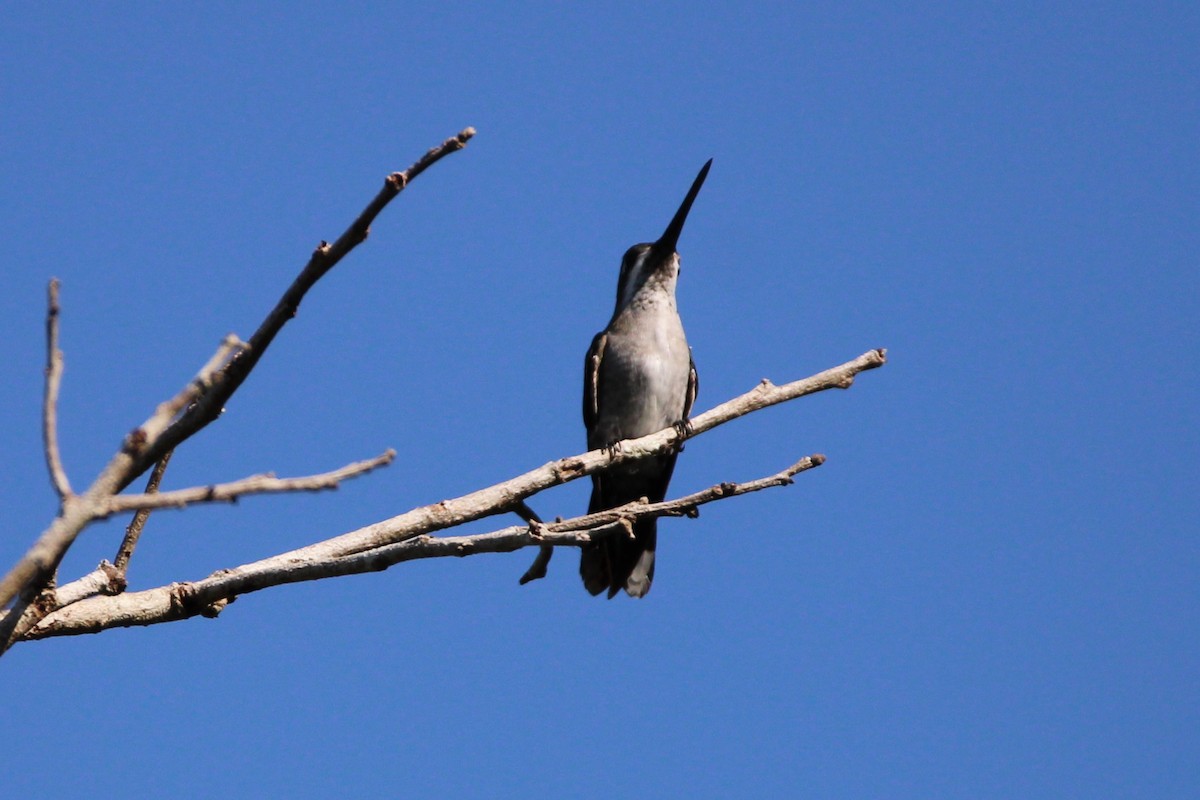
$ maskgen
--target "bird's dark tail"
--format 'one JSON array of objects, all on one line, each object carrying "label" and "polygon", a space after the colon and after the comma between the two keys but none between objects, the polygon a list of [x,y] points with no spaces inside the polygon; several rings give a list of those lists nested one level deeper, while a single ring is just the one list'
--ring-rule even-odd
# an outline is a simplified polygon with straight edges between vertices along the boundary
[{"label": "bird's dark tail", "polygon": [[580,567],[580,573],[586,589],[594,596],[607,590],[610,599],[623,589],[632,597],[643,597],[649,592],[654,575],[657,518],[643,518],[635,521],[633,538],[620,531],[607,535],[599,541],[590,543],[583,548]]}]

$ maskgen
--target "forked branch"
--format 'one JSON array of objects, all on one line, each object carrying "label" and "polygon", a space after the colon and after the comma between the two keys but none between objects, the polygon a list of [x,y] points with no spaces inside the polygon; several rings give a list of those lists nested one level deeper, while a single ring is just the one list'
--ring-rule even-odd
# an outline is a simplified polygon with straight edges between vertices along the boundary
[{"label": "forked branch", "polygon": [[[47,585],[64,554],[87,525],[111,512],[112,498],[167,454],[218,417],[231,396],[240,387],[286,322],[294,316],[307,291],[367,236],[373,219],[417,176],[445,156],[463,148],[475,131],[469,127],[429,151],[405,171],[390,174],[377,195],[333,244],[321,242],[295,280],[246,344],[231,335],[191,383],[173,398],[161,404],[150,418],[127,436],[121,448],[83,495],[73,495],[59,456],[56,431],[56,403],[63,361],[57,346],[58,324],[57,281],[49,287],[50,309],[47,320],[48,348],[43,424],[47,464],[53,484],[63,503],[59,514],[28,551],[0,581],[0,610],[21,596],[26,607]],[[6,645],[0,639],[0,653]]]},{"label": "forked branch", "polygon": [[399,563],[420,559],[510,552],[532,546],[580,546],[601,535],[628,535],[632,521],[643,516],[677,516],[689,513],[700,505],[772,487],[788,485],[795,474],[821,465],[824,456],[808,456],[779,473],[744,483],[723,483],[675,500],[658,503],[633,503],[606,511],[547,524],[532,523],[474,535],[443,537],[426,535],[348,556],[330,558],[271,560],[220,571],[200,581],[113,596],[96,595],[56,611],[27,633],[26,639],[93,633],[113,627],[145,626],[197,616],[215,616],[236,597],[280,585],[384,570]]},{"label": "forked branch", "polygon": [[703,503],[791,482],[792,475],[824,463],[824,456],[809,456],[780,473],[743,484],[721,484],[677,500],[651,505],[633,504],[587,516],[548,524],[534,522],[472,537],[433,537],[436,532],[484,517],[510,512],[521,500],[547,488],[603,470],[612,465],[677,447],[682,439],[699,435],[731,420],[769,406],[828,389],[849,387],[857,374],[883,365],[887,359],[883,350],[872,350],[849,362],[811,377],[778,386],[764,380],[755,388],[694,418],[689,430],[672,427],[638,439],[622,442],[619,447],[594,451],[552,462],[509,480],[463,496],[424,507],[321,542],[217,573],[204,580],[114,596],[93,596],[70,606],[61,606],[23,634],[25,638],[91,633],[113,627],[155,624],[198,615],[214,616],[237,596],[278,585],[384,569],[401,561],[484,552],[505,552],[529,546],[576,546],[597,535],[619,535],[637,515],[681,515]]}]

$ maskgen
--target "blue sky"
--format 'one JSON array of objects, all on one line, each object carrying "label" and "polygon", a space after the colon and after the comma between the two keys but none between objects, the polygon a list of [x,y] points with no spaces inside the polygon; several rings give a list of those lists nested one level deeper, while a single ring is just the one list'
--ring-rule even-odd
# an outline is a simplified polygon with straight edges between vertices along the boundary
[{"label": "blue sky", "polygon": [[[1195,346],[1200,208],[1200,14],[1192,4],[787,5],[343,6],[312,4],[9,9],[0,36],[0,216],[5,228],[0,448],[8,460],[0,559],[10,565],[52,517],[56,505],[41,463],[39,423],[45,281],[63,280],[61,441],[73,484],[86,486],[128,430],[189,377],[229,330],[247,337],[320,240],[337,236],[391,172],[468,124],[480,132],[467,149],[426,172],[377,222],[369,240],[318,286],[220,421],[175,455],[165,486],[213,482],[266,470],[305,475],[396,447],[396,464],[329,495],[265,499],[153,516],[130,573],[135,589],[195,578],[474,489],[584,448],[579,402],[583,351],[610,314],[620,256],[630,244],[658,236],[703,161],[715,163],[683,234],[680,303],[701,377],[701,411],[762,379],[792,380],[886,346],[891,362],[853,387],[756,414],[688,443],[672,493],[768,474],[813,451],[830,459],[793,486],[706,507],[699,519],[663,522],[655,589],[645,601],[591,599],[578,583],[574,553],[560,553],[549,580],[517,587],[530,553],[412,563],[375,575],[277,589],[240,599],[219,618],[21,645],[4,658],[6,787],[16,795],[74,796],[102,784],[136,796],[418,795],[476,797],[1182,797],[1200,794],[1200,617]],[[123,521],[90,528],[64,568],[77,575],[115,552]],[[580,483],[534,498],[543,517],[580,513],[588,490]]]}]

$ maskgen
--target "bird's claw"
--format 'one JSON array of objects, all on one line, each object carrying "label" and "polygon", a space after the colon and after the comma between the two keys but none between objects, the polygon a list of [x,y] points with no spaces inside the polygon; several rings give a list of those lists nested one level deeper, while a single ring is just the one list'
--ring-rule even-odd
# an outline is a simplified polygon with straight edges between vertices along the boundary
[{"label": "bird's claw", "polygon": [[684,448],[684,441],[692,435],[694,431],[690,419],[683,419],[676,422],[673,426],[676,436],[676,452],[681,452]]}]

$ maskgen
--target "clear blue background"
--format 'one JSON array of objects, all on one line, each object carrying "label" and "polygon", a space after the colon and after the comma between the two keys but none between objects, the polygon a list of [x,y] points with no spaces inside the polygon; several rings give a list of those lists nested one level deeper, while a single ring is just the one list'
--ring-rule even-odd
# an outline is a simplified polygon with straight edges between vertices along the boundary
[{"label": "clear blue background", "polygon": [[[332,493],[154,515],[130,572],[135,589],[196,578],[474,489],[584,448],[579,403],[583,351],[610,313],[621,252],[659,234],[704,159],[716,162],[683,236],[680,302],[701,375],[701,410],[770,379],[792,380],[887,346],[891,362],[847,391],[813,397],[728,425],[689,444],[673,492],[768,474],[813,451],[831,460],[790,487],[707,507],[697,521],[665,521],[655,591],[644,601],[591,599],[578,584],[574,553],[559,554],[548,581],[517,587],[531,553],[406,564],[382,574],[282,588],[242,598],[220,617],[18,646],[0,663],[5,794],[68,797],[112,786],[130,796],[1176,798],[1200,796],[1200,562],[1195,361],[1200,207],[1200,15],[1195,4],[823,4],[533,5],[453,4],[9,7],[0,31],[0,216],[4,229],[0,451],[6,459],[0,560],[7,569],[55,513],[38,439],[45,281],[63,279],[62,452],[76,488],[86,487],[128,430],[189,378],[229,330],[247,337],[320,240],[335,238],[391,172],[468,124],[478,138],[419,179],[378,221],[369,240],[317,287],[220,421],[176,455],[165,485],[176,488],[268,470],[304,475],[396,447],[396,465]],[[114,553],[124,520],[89,528],[64,570],[77,576]],[[535,498],[544,517],[581,512],[588,490],[580,483]]]}]

